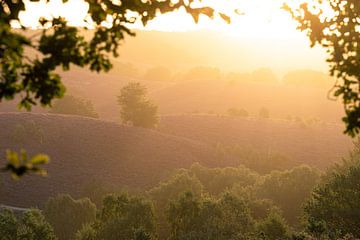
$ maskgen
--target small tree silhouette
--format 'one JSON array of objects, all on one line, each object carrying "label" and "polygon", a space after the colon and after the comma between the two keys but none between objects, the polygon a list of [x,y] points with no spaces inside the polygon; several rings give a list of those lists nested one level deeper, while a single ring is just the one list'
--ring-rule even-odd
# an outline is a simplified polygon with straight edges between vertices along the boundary
[{"label": "small tree silhouette", "polygon": [[120,111],[122,122],[126,124],[130,123],[134,126],[139,127],[150,128],[154,128],[158,122],[157,107],[146,97],[147,91],[146,87],[136,82],[130,82],[129,84],[122,88],[118,97],[118,103],[122,110]]},{"label": "small tree silhouette", "polygon": [[66,95],[66,96],[59,100],[55,102],[55,103],[52,108],[49,112],[52,113],[62,114],[75,115],[89,117],[95,118],[99,118],[98,114],[97,114],[91,101],[70,95]]}]

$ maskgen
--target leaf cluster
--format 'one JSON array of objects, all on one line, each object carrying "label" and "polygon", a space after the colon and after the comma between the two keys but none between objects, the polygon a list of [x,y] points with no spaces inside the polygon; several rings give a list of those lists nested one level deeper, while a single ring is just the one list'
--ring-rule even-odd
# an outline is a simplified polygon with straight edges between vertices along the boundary
[{"label": "leaf cluster", "polygon": [[28,157],[28,155],[26,151],[22,149],[19,153],[15,152],[11,150],[7,150],[6,155],[6,159],[7,163],[6,165],[2,170],[7,172],[11,172],[12,176],[14,179],[18,179],[27,173],[33,173],[45,176],[48,172],[40,166],[48,163],[49,162],[49,158],[47,155],[43,154],[38,154],[31,157]]},{"label": "leaf cluster", "polygon": [[333,88],[332,95],[337,99],[339,96],[343,102],[346,115],[343,119],[346,125],[345,133],[353,137],[360,132],[360,95],[359,91],[360,73],[360,2],[357,0],[330,0],[326,1],[320,0],[313,0],[308,3],[303,3],[296,10],[284,4],[284,9],[287,10],[298,23],[298,29],[306,32],[311,42],[311,46],[319,45],[326,49],[328,56],[327,61],[330,68],[330,74],[336,78],[337,80]]}]

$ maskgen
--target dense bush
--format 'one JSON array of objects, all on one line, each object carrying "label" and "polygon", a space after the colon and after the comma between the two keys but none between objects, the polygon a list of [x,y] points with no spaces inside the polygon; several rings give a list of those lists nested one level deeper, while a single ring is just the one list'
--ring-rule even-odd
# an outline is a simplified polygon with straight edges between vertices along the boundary
[{"label": "dense bush", "polygon": [[247,168],[242,166],[236,168],[232,167],[222,168],[208,168],[204,167],[199,164],[193,164],[188,172],[199,180],[204,188],[204,191],[212,195],[216,196],[227,190],[231,189],[235,185],[246,186],[250,186],[255,184],[259,176],[257,173],[255,173]]},{"label": "dense bush", "polygon": [[187,173],[183,171],[177,174],[172,176],[168,181],[161,182],[158,186],[151,189],[148,193],[150,197],[154,203],[156,213],[159,227],[158,232],[160,237],[163,238],[169,234],[170,228],[165,215],[164,209],[166,209],[171,201],[176,199],[184,193],[186,192],[190,192],[196,197],[200,197],[203,191],[203,186],[199,180],[195,177],[191,176]]},{"label": "dense bush", "polygon": [[339,237],[343,237],[347,234],[352,234],[355,238],[360,238],[360,209],[359,205],[360,201],[360,153],[358,148],[356,153],[352,155],[350,159],[344,161],[344,163],[335,167],[328,171],[324,177],[322,182],[315,190],[306,205],[305,210],[307,221],[307,227],[308,231],[318,237],[324,237],[324,235],[331,238]]},{"label": "dense bush", "polygon": [[11,210],[6,210],[0,211],[0,240],[55,240],[57,239],[51,226],[45,219],[45,217],[41,214],[40,210],[32,209],[25,212],[20,216],[16,217]]},{"label": "dense bush", "polygon": [[254,223],[250,215],[249,209],[243,201],[230,194],[224,194],[220,199],[216,200],[209,198],[204,198],[200,199],[196,198],[189,192],[183,195],[176,201],[171,202],[168,211],[168,219],[171,226],[170,240],[174,240],[187,239],[191,240],[224,239],[245,239],[252,234],[254,227]]},{"label": "dense bush", "polygon": [[290,235],[290,229],[285,220],[282,216],[275,212],[271,212],[267,217],[267,218],[259,222],[256,227],[258,236],[268,240],[284,240],[289,239]]},{"label": "dense bush", "polygon": [[59,196],[50,198],[47,202],[45,206],[44,214],[46,218],[53,227],[57,236],[61,240],[68,240],[73,238],[77,230],[81,228],[85,224],[89,224],[95,220],[96,212],[96,206],[87,198],[75,200],[69,195],[59,195]]},{"label": "dense bush", "polygon": [[136,197],[131,197],[126,194],[119,195],[110,195],[105,198],[103,202],[103,207],[98,215],[94,228],[96,232],[96,240],[116,240],[120,239],[125,240],[134,240],[135,238],[146,237],[152,238],[156,233],[156,227],[154,211],[151,202],[142,198]]},{"label": "dense bush", "polygon": [[292,224],[300,223],[298,218],[302,215],[302,205],[310,196],[319,179],[319,172],[316,170],[307,166],[302,166],[281,172],[279,171],[275,171],[265,176],[264,179],[257,188],[257,194],[260,199],[270,199],[283,210],[285,218]]},{"label": "dense bush", "polygon": [[98,180],[90,180],[85,184],[84,184],[80,192],[79,196],[82,198],[88,198],[99,208],[103,207],[102,206],[103,198],[107,195],[115,191],[111,190],[112,189],[102,182]]},{"label": "dense bush", "polygon": [[52,113],[61,114],[76,115],[88,117],[97,118],[99,117],[95,110],[93,105],[91,101],[70,95],[66,95],[61,99],[56,101],[52,108],[49,112]]},{"label": "dense bush", "polygon": [[[47,220],[52,224],[59,239],[90,240],[154,240],[158,239],[181,240],[243,240],[247,239],[286,240],[345,239],[350,240],[360,238],[359,223],[360,216],[358,208],[359,201],[360,153],[355,153],[351,159],[332,169],[320,179],[318,170],[303,165],[286,171],[274,171],[265,175],[261,175],[242,166],[235,168],[208,168],[195,163],[190,169],[180,169],[172,176],[148,191],[143,197],[126,194],[106,195],[95,217],[96,206],[88,199],[74,200],[68,194],[49,199],[44,210],[45,219],[37,209],[18,217],[8,210],[0,212],[0,240],[21,239],[39,240],[44,239],[55,239],[55,234]],[[305,228],[301,226],[304,204],[305,202]],[[294,229],[300,232],[295,233]]]},{"label": "dense bush", "polygon": [[74,239],[77,240],[96,240],[96,232],[94,228],[90,225],[88,224],[84,224],[81,229],[77,231]]}]

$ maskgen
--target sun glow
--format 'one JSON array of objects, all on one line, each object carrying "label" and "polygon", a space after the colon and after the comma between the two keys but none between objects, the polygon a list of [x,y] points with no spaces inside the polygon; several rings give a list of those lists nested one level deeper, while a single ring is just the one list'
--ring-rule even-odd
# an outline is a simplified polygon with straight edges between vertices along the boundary
[{"label": "sun glow", "polygon": [[[290,15],[280,8],[286,0],[224,0],[222,1],[216,0],[207,0],[202,3],[211,6],[215,9],[230,15],[232,20],[231,24],[227,24],[218,16],[212,19],[202,16],[198,24],[195,24],[192,18],[182,9],[172,13],[161,15],[144,27],[139,23],[130,27],[134,28],[147,30],[168,31],[182,31],[207,30],[213,30],[220,31],[231,36],[260,37],[278,37],[291,36],[299,34],[296,30],[295,22],[291,20]],[[37,27],[39,17],[52,18],[52,17],[63,16],[68,20],[70,25],[80,26],[84,24],[84,20],[87,16],[88,4],[81,0],[70,0],[65,3],[60,0],[52,0],[48,3],[44,0],[37,2],[32,2],[28,0],[26,3],[26,11],[22,12],[20,16],[21,22],[27,27]],[[301,2],[304,0],[287,0],[293,4]]]},{"label": "sun glow", "polygon": [[[212,6],[219,10],[227,12],[231,17],[231,24],[225,23],[219,16],[214,19],[209,19],[205,17],[201,18],[198,24],[194,24],[190,16],[186,15],[185,12],[180,12],[172,13],[161,16],[149,24],[148,29],[164,31],[186,31],[203,29],[220,31],[232,36],[259,37],[280,37],[299,34],[296,30],[296,25],[288,13],[281,9],[281,7],[285,0],[275,0],[271,1],[267,0],[233,0],[230,5],[228,1],[224,1],[224,5],[218,1],[215,4],[212,0]],[[234,12],[238,9],[237,13]]]},{"label": "sun glow", "polygon": [[26,11],[21,12],[19,17],[22,24],[26,27],[30,27],[35,28],[39,26],[39,22],[38,21],[40,17],[45,17],[43,18],[50,19],[56,17],[62,16],[68,21],[70,25],[77,26],[84,25],[84,19],[86,19],[88,8],[88,4],[81,0],[70,0],[65,3],[61,0],[52,0],[48,2],[48,4],[46,0],[41,0],[37,2],[33,2],[29,0],[25,1]]}]

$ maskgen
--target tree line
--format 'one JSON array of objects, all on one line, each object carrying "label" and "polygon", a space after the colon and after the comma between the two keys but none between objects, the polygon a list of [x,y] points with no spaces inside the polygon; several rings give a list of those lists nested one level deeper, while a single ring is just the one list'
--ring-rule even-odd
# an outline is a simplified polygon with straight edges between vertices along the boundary
[{"label": "tree line", "polygon": [[8,210],[0,211],[0,240],[17,239],[38,240],[42,239],[77,240],[103,240],[122,239],[126,240],[165,239],[175,240],[186,239],[267,239],[271,240],[284,239],[294,240],[299,239],[356,239],[360,237],[360,213],[358,207],[360,196],[359,186],[360,166],[360,145],[357,143],[356,150],[343,163],[335,166],[324,173],[307,166],[299,166],[288,170],[274,171],[262,175],[243,166],[222,168],[208,168],[195,163],[188,169],[179,169],[171,177],[149,190],[126,192],[108,189],[104,186],[92,183],[95,191],[83,191],[76,200],[68,194],[51,197],[46,203],[43,210],[31,209],[23,213],[15,213]]}]

